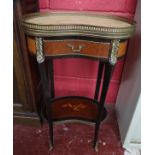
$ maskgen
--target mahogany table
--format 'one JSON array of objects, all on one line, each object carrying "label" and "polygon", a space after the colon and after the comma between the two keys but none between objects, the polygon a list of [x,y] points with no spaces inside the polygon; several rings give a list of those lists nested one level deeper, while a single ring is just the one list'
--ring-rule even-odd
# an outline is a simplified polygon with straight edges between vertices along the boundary
[{"label": "mahogany table", "polygon": [[[49,124],[50,144],[50,148],[54,147],[53,146],[53,122],[67,120],[79,120],[85,122],[89,122],[94,123],[95,127],[94,136],[93,146],[97,151],[97,142],[100,123],[106,118],[107,112],[104,106],[106,96],[112,71],[118,59],[120,59],[125,56],[128,40],[133,34],[135,30],[135,22],[121,17],[115,16],[106,15],[101,13],[87,12],[79,13],[81,12],[52,12],[50,13],[39,13],[29,14],[23,17],[22,22],[23,29],[26,35],[27,41],[28,50],[32,55],[36,56],[40,73],[43,90],[44,99],[44,103],[42,103],[46,108],[47,119]],[[80,58],[91,59],[95,61],[99,61],[98,73],[95,93],[93,99],[86,97],[80,96],[70,96],[55,98],[54,91],[53,65],[52,60],[58,58],[65,58],[71,57]],[[102,79],[103,70],[104,71],[103,82],[100,98],[99,97],[99,92]]]}]

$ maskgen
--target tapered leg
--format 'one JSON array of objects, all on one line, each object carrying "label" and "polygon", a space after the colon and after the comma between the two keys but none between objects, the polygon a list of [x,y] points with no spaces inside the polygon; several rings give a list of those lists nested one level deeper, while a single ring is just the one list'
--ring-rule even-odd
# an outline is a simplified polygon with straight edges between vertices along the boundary
[{"label": "tapered leg", "polygon": [[40,123],[41,127],[42,126],[44,122],[43,119],[43,115],[42,111],[43,107],[43,101],[44,103],[42,96],[37,104],[37,112],[39,117]]},{"label": "tapered leg", "polygon": [[94,99],[97,100],[98,100],[99,93],[101,81],[103,71],[103,67],[104,63],[100,61],[99,62],[98,71],[97,75],[97,79],[95,92]]},{"label": "tapered leg", "polygon": [[36,56],[38,64],[39,72],[40,72],[41,82],[43,90],[43,94],[44,102],[46,110],[49,127],[50,141],[49,145],[50,143],[50,150],[53,146],[53,125],[52,114],[51,114],[49,106],[50,102],[51,95],[49,89],[49,85],[48,81],[47,74],[45,66],[45,58],[43,50],[43,38],[37,37],[36,38],[36,45],[37,51]]},{"label": "tapered leg", "polygon": [[53,149],[53,122],[51,114],[50,107],[47,106],[47,114],[48,118],[49,130],[49,137],[50,135],[49,139],[50,137],[49,142],[49,151]]},{"label": "tapered leg", "polygon": [[[48,61],[48,69],[49,75],[50,87],[49,85],[50,89],[50,98],[54,98],[55,95],[54,90],[54,79],[53,64],[53,60],[49,60],[51,61]],[[49,122],[48,120],[49,126],[49,132],[50,138],[49,149],[50,151],[53,147],[53,122],[51,113],[50,109],[51,111],[50,107],[47,106],[47,113],[49,113]]]},{"label": "tapered leg", "polygon": [[94,138],[93,147],[96,148],[97,144],[98,135],[100,124],[101,119],[103,110],[104,102],[105,104],[105,99],[107,94],[108,88],[110,81],[111,75],[113,68],[113,66],[108,63],[106,63],[105,66],[105,71],[104,78],[103,82],[101,95],[100,99],[100,103],[98,105],[98,113],[96,121],[95,129],[95,133]]},{"label": "tapered leg", "polygon": [[39,70],[41,78],[42,85],[43,89],[44,98],[44,102],[46,106],[46,111],[49,127],[50,142],[49,144],[50,148],[49,148],[50,150],[53,146],[53,124],[51,112],[49,107],[50,99],[51,94],[50,93],[48,87],[48,80],[46,71],[44,62],[42,63],[40,63],[39,66]]},{"label": "tapered leg", "polygon": [[54,98],[55,95],[54,90],[54,76],[53,63],[53,59],[52,59],[48,61],[48,70],[49,74],[50,88],[50,92],[51,98]]}]

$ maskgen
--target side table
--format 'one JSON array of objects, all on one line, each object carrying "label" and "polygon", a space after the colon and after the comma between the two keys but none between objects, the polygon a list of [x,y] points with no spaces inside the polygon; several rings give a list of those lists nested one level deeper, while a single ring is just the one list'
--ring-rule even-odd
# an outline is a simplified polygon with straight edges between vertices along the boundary
[{"label": "side table", "polygon": [[[80,120],[84,122],[89,122],[94,123],[95,127],[93,146],[97,151],[97,142],[100,123],[106,118],[107,112],[104,106],[106,96],[112,71],[118,59],[120,59],[125,56],[128,40],[134,33],[135,29],[135,22],[131,20],[124,18],[116,16],[105,15],[101,13],[87,12],[52,12],[50,13],[39,13],[29,14],[23,17],[22,22],[23,29],[26,35],[28,50],[33,56],[36,56],[40,73],[43,90],[44,100],[43,106],[47,107],[46,108],[47,119],[49,124],[50,144],[50,148],[54,147],[53,146],[53,122],[65,120]],[[55,98],[54,91],[53,65],[52,60],[58,58],[65,58],[71,57],[80,58],[91,59],[95,61],[99,61],[98,73],[95,93],[93,99],[86,97],[80,96],[70,96]],[[98,100],[103,71],[104,71],[103,82],[101,90],[101,94],[99,100]]]}]

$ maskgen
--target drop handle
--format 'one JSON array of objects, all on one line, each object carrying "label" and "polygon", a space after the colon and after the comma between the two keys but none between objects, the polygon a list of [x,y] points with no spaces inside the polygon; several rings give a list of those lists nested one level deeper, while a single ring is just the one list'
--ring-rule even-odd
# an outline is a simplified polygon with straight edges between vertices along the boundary
[{"label": "drop handle", "polygon": [[76,47],[72,44],[67,44],[67,46],[71,48],[72,52],[77,53],[81,52],[81,50],[86,46],[84,45],[79,45]]}]

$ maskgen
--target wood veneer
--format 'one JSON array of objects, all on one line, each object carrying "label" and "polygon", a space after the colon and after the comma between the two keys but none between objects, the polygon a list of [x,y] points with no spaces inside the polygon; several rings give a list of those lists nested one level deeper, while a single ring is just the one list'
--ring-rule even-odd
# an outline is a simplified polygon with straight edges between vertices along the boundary
[{"label": "wood veneer", "polygon": [[[64,97],[60,98],[59,98],[51,102],[50,106],[47,108],[50,108],[51,112],[51,119],[52,117],[54,121],[72,119],[86,120],[88,121],[95,122],[97,115],[97,103],[96,103],[92,100],[87,98],[81,97]],[[106,111],[102,110],[104,111],[104,115],[102,116],[106,116]]]},{"label": "wood veneer", "polygon": [[[80,55],[84,55],[89,56],[103,58],[108,58],[110,46],[110,43],[92,42],[93,41],[79,40],[68,39],[66,40],[58,40],[60,41],[54,40],[50,41],[46,40],[44,40],[44,52],[46,56],[53,56],[70,55],[74,54],[74,53],[68,45],[70,44],[74,45],[75,49],[78,49],[79,47],[79,45],[84,45],[84,46],[78,54]],[[35,39],[30,37],[27,37],[27,41],[28,47],[30,53],[36,55],[36,50]],[[118,57],[121,57],[125,55],[127,46],[127,41],[124,41],[120,43],[118,53]]]}]

